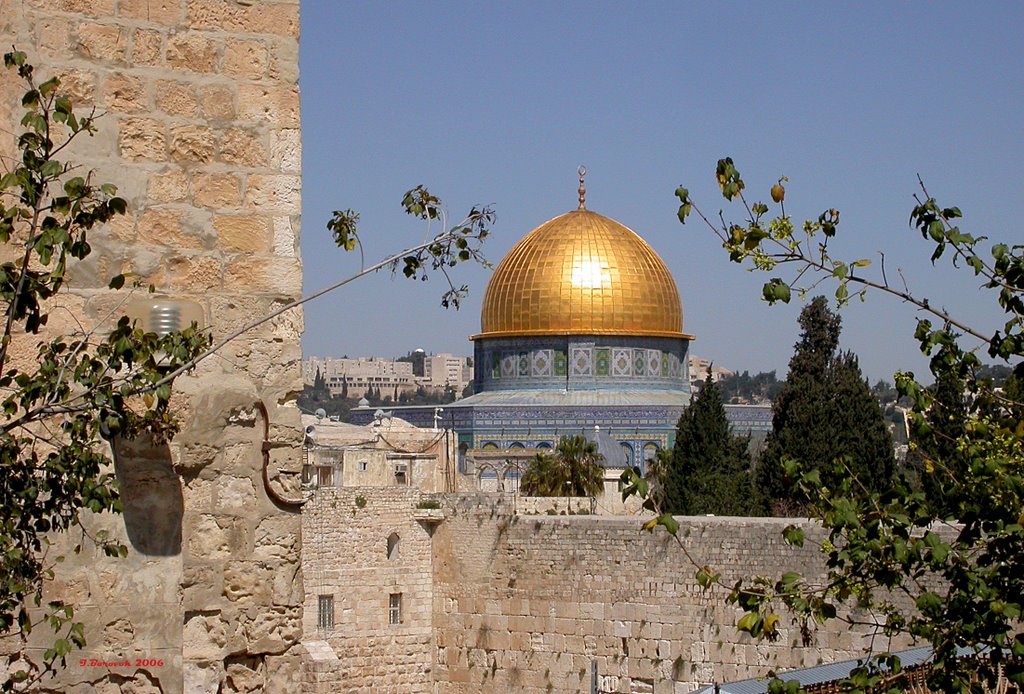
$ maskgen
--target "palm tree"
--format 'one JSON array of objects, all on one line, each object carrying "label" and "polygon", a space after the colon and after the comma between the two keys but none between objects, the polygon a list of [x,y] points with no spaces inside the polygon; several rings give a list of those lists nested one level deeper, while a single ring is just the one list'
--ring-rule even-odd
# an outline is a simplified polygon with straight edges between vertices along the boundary
[{"label": "palm tree", "polygon": [[603,469],[599,462],[604,459],[597,449],[597,445],[582,436],[561,437],[553,454],[542,453],[537,455],[524,473],[520,485],[521,494],[529,496],[595,496],[603,490]]}]

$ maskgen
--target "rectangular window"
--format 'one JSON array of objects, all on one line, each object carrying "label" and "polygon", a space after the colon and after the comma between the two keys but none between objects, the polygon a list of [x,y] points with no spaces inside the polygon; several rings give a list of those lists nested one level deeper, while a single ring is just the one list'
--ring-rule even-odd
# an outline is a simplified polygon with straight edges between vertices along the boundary
[{"label": "rectangular window", "polygon": [[332,466],[317,466],[317,483],[319,487],[329,487],[333,486],[333,470]]},{"label": "rectangular window", "polygon": [[334,614],[333,595],[318,595],[318,628],[322,630],[330,630],[334,628]]},{"label": "rectangular window", "polygon": [[398,625],[402,623],[402,593],[395,593],[389,595],[389,625]]},{"label": "rectangular window", "polygon": [[403,463],[395,464],[395,476],[396,484],[403,486],[408,484],[407,465]]}]

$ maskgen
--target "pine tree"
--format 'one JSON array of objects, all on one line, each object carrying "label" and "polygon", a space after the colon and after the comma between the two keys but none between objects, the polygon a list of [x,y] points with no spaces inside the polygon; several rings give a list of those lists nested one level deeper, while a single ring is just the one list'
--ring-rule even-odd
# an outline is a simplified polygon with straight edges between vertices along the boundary
[{"label": "pine tree", "polygon": [[713,380],[709,369],[704,384],[678,422],[675,444],[670,457],[666,456],[661,483],[664,491],[665,511],[682,515],[708,514],[725,515],[749,515],[757,513],[759,504],[755,498],[750,476],[749,437],[737,437],[732,434],[726,416],[719,387]]},{"label": "pine tree", "polygon": [[789,373],[774,406],[773,428],[767,439],[755,477],[759,489],[767,498],[775,513],[790,514],[801,511],[790,490],[790,482],[785,476],[783,461],[791,458],[806,468],[817,470],[823,485],[834,489],[839,480],[834,467],[841,457],[851,472],[868,488],[881,489],[891,480],[894,462],[891,438],[885,425],[883,414],[862,376],[855,355],[837,353],[841,324],[840,318],[829,310],[825,297],[816,297],[804,308],[799,319],[802,332],[789,365]]}]

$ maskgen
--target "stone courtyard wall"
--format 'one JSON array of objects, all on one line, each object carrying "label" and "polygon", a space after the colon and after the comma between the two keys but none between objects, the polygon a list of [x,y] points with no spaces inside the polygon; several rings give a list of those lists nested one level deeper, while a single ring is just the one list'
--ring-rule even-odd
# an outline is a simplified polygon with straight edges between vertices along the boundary
[{"label": "stone courtyard wall", "polygon": [[[803,648],[797,628],[784,628],[776,643],[758,642],[738,633],[733,626],[742,613],[725,604],[723,592],[704,593],[694,580],[694,569],[674,540],[664,532],[642,533],[639,519],[598,516],[510,516],[502,503],[469,507],[462,500],[463,512],[451,512],[435,533],[435,678],[441,692],[576,692],[589,690],[592,662],[596,661],[601,692],[687,692],[699,685],[760,676],[772,668],[795,668],[855,657],[866,651],[868,639],[836,622],[815,633],[813,645]],[[738,577],[798,570],[813,576],[821,571],[820,557],[810,541],[802,550],[785,545],[780,534],[791,519],[680,518],[682,543],[697,562],[711,564],[728,585]],[[807,521],[804,529],[811,536],[819,532]]]},{"label": "stone courtyard wall", "polygon": [[[65,155],[99,180],[115,183],[130,213],[89,237],[93,255],[69,269],[71,292],[52,305],[50,330],[71,331],[99,324],[122,297],[104,289],[112,275],[127,271],[164,294],[200,303],[215,340],[300,294],[302,281],[298,247],[300,203],[300,148],[298,71],[299,0],[0,0],[0,43],[26,51],[41,78],[58,73],[79,110],[101,112],[96,136],[82,139]],[[52,552],[68,556],[45,596],[69,599],[86,625],[87,649],[71,654],[68,668],[47,686],[67,692],[171,692],[296,691],[300,677],[302,583],[299,561],[299,516],[296,509],[272,501],[262,480],[264,417],[259,402],[269,410],[269,482],[283,497],[298,495],[300,428],[291,395],[301,388],[301,312],[295,310],[242,337],[176,384],[176,405],[184,427],[170,446],[118,444],[117,471],[125,507],[124,515],[88,519],[93,530],[104,528],[130,548],[127,560],[101,557],[87,542],[80,556],[69,551],[78,538],[60,537]],[[0,166],[7,167],[21,115],[19,100],[23,89],[5,69],[0,82]],[[55,638],[45,627],[35,629],[27,650],[8,639],[3,650],[36,654]],[[35,338],[15,342],[15,361],[32,361]],[[92,660],[129,665],[95,666]]]},{"label": "stone courtyard wall", "polygon": [[[638,517],[518,515],[511,496],[485,493],[425,495],[403,488],[321,489],[303,511],[303,570],[306,589],[304,640],[314,659],[305,676],[305,692],[389,692],[445,694],[587,692],[595,663],[601,693],[678,694],[705,684],[762,676],[770,669],[791,669],[857,657],[867,651],[869,638],[836,621],[814,633],[811,645],[804,647],[798,628],[787,624],[776,643],[758,642],[738,633],[734,626],[741,612],[727,605],[723,591],[703,592],[694,579],[694,568],[677,542],[664,532],[644,533]],[[711,564],[727,584],[740,577],[797,570],[811,577],[821,574],[821,559],[812,540],[822,532],[808,521],[799,521],[810,539],[804,549],[787,546],[781,532],[792,519],[680,518],[682,544],[695,562]],[[317,595],[334,596],[333,627],[318,624]],[[388,623],[388,595],[403,594],[403,623]],[[389,560],[387,538],[395,532],[400,538],[399,552]],[[418,509],[420,499],[439,501],[442,509]]]}]

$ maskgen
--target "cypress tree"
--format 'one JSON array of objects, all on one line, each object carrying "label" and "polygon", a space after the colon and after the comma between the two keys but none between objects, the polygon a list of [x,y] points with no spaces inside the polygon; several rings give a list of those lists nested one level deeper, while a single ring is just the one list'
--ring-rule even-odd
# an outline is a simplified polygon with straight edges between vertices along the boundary
[{"label": "cypress tree", "polygon": [[[862,374],[857,357],[850,351],[836,357],[830,368],[828,381],[831,397],[826,415],[831,425],[830,429],[834,435],[833,445],[838,454],[843,455],[850,472],[860,480],[866,488],[879,491],[885,488],[893,477],[895,462],[892,438],[884,419],[884,415],[876,397]],[[823,483],[834,489],[840,481],[831,474],[833,470],[828,468],[822,471]]]},{"label": "cypress tree", "polygon": [[748,515],[755,513],[758,505],[755,499],[750,476],[749,437],[737,437],[732,435],[722,402],[719,386],[713,381],[709,370],[703,386],[678,421],[675,444],[670,457],[666,456],[662,482],[666,511],[676,514],[691,515],[712,513],[718,515]]},{"label": "cypress tree", "polygon": [[881,409],[862,376],[855,355],[837,353],[842,320],[829,310],[825,297],[816,297],[801,312],[799,321],[802,331],[789,365],[789,372],[774,406],[773,425],[755,475],[758,487],[776,514],[787,515],[803,511],[791,490],[791,481],[784,474],[783,460],[790,457],[806,468],[819,471],[823,485],[833,488],[840,482],[834,466],[841,459],[868,489],[882,489],[889,483],[893,474],[894,458],[891,440]]}]

